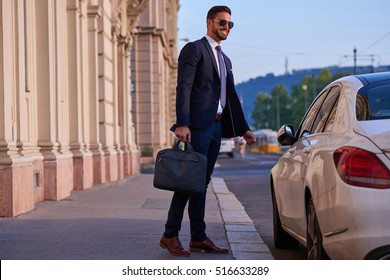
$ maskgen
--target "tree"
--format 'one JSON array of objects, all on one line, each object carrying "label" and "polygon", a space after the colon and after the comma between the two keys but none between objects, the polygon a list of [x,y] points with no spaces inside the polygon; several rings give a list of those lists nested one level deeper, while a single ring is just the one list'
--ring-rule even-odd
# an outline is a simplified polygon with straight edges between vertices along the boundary
[{"label": "tree", "polygon": [[252,112],[251,116],[254,122],[255,129],[260,129],[269,128],[274,130],[278,130],[281,124],[287,123],[291,123],[291,99],[284,85],[276,85],[272,90],[271,95],[266,93],[262,92],[258,94],[254,103],[254,109]]},{"label": "tree", "polygon": [[343,76],[349,75],[352,73],[343,73],[332,75],[329,69],[322,69],[318,77],[311,75],[305,76],[300,83],[292,86],[291,89],[291,94],[289,95],[284,85],[278,85],[273,88],[270,94],[263,92],[258,94],[254,103],[254,109],[251,115],[256,129],[269,128],[277,131],[282,124],[291,124],[296,128],[298,127],[305,113],[318,94],[326,86],[331,82]]},{"label": "tree", "polygon": [[297,128],[305,112],[305,96],[307,93],[307,88],[304,86],[305,84],[301,82],[300,84],[295,84],[297,85],[292,86],[292,91],[291,96],[292,100],[291,113],[291,121],[290,123],[295,127],[293,128]]},{"label": "tree", "polygon": [[271,106],[272,116],[270,119],[270,128],[274,130],[278,130],[282,124],[291,123],[291,98],[289,95],[287,90],[284,85],[278,85],[273,88],[271,93],[272,101]]},{"label": "tree", "polygon": [[292,86],[292,90],[291,94],[292,100],[292,110],[291,114],[292,118],[292,123],[296,129],[299,126],[300,122],[310,105],[321,90],[332,81],[335,80],[331,73],[328,69],[323,69],[318,77],[311,75],[304,77],[300,83],[296,85]]},{"label": "tree", "polygon": [[272,98],[269,94],[264,92],[261,92],[257,94],[256,99],[254,103],[254,109],[251,114],[251,118],[253,119],[255,129],[268,128],[269,128],[270,110]]}]

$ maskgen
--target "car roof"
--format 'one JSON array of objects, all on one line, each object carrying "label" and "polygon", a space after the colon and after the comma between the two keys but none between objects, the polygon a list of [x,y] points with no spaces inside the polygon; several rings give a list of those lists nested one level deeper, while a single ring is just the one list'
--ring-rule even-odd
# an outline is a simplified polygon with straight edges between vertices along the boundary
[{"label": "car roof", "polygon": [[376,73],[371,73],[367,74],[355,75],[356,79],[357,78],[365,85],[372,83],[374,83],[386,80],[390,80],[390,72],[380,72]]}]

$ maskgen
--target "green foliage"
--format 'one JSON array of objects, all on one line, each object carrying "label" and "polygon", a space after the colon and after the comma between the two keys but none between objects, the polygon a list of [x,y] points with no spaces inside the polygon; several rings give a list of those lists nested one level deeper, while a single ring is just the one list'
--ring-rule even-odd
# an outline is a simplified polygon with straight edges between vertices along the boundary
[{"label": "green foliage", "polygon": [[352,73],[342,73],[332,76],[331,72],[327,69],[323,69],[318,77],[312,76],[305,76],[298,85],[297,83],[291,87],[291,94],[289,95],[284,85],[278,85],[274,87],[270,93],[262,92],[258,94],[254,103],[254,108],[251,115],[254,122],[255,129],[270,128],[277,131],[282,124],[292,124],[296,129],[298,126],[306,111],[315,98],[322,89],[331,82],[343,76],[349,75]]},{"label": "green foliage", "polygon": [[291,97],[286,89],[283,85],[278,85],[280,86],[275,86],[272,90],[271,95],[263,92],[258,94],[254,103],[254,109],[252,112],[251,116],[254,121],[254,125],[255,129],[268,128],[275,130],[277,130],[281,124],[289,121],[291,113]]},{"label": "green foliage", "polygon": [[254,123],[255,129],[265,128],[269,128],[269,123],[268,121],[271,117],[271,109],[270,111],[272,99],[267,93],[261,92],[256,97],[256,99],[254,103],[254,109],[251,114],[252,119],[256,121]]}]

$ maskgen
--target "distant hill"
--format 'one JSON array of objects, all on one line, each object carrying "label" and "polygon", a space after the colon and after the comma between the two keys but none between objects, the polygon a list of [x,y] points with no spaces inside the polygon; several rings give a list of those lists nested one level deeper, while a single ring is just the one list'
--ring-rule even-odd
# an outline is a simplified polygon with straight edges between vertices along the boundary
[{"label": "distant hill", "polygon": [[[323,68],[318,68],[314,69],[295,70],[291,73],[277,76],[273,74],[268,74],[265,76],[260,76],[238,84],[236,86],[237,92],[241,100],[246,119],[250,127],[253,122],[251,118],[251,113],[253,109],[256,97],[259,92],[263,92],[270,93],[275,85],[284,85],[289,93],[291,92],[291,87],[296,84],[300,83],[303,78],[307,76],[319,76],[319,75]],[[328,68],[333,75],[342,72],[346,72],[353,73],[353,67],[341,67],[333,66]],[[373,70],[371,66],[362,66],[356,68],[357,73],[369,73]],[[382,66],[375,68],[375,72],[390,71],[390,65],[388,66]]]}]

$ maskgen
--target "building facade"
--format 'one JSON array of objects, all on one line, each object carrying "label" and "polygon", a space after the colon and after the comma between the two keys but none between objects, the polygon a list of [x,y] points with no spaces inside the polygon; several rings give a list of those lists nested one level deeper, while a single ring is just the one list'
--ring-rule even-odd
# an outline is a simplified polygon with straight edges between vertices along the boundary
[{"label": "building facade", "polygon": [[[166,114],[172,102],[172,74],[175,68],[176,52],[176,40],[178,0],[21,0],[1,0],[0,6],[0,217],[13,217],[34,209],[36,203],[46,200],[60,200],[69,196],[71,191],[87,189],[98,183],[110,182],[138,173],[140,169],[140,148],[144,143],[143,131],[153,132],[152,148],[163,147],[167,142],[167,136],[156,128],[165,128],[172,120]],[[148,37],[150,49],[148,55],[143,48],[144,37]],[[144,57],[133,62],[141,68],[133,70],[131,62],[134,57]],[[169,11],[171,15],[159,14]]]},{"label": "building facade", "polygon": [[139,149],[142,162],[152,161],[160,149],[172,146],[174,139],[174,134],[170,132],[170,128],[175,121],[175,92],[177,77],[177,24],[178,0],[158,1],[160,0],[151,0],[152,5],[148,5],[141,15],[133,47],[131,63],[132,94],[133,110],[136,113],[134,119],[136,134],[136,140]]}]

